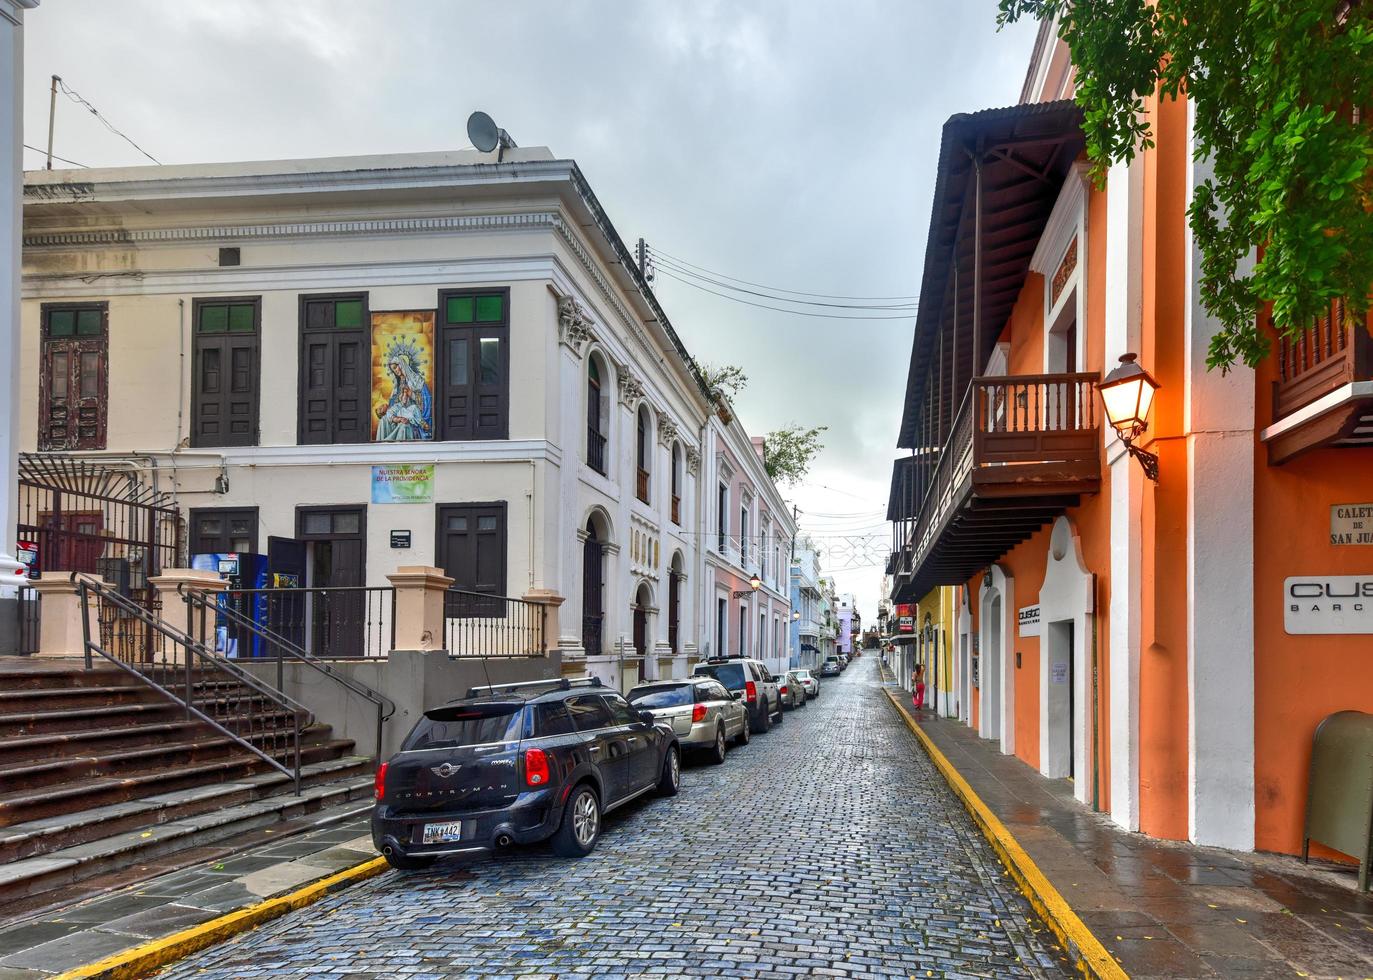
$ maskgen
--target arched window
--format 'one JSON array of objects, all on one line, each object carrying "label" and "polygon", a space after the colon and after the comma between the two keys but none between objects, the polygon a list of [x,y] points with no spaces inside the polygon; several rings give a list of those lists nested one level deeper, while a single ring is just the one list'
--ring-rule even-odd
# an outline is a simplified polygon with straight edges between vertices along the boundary
[{"label": "arched window", "polygon": [[639,500],[645,503],[650,503],[649,485],[652,451],[652,427],[647,407],[642,405],[638,409],[637,432],[637,455],[636,494]]},{"label": "arched window", "polygon": [[684,577],[682,555],[679,551],[673,556],[669,572],[668,593],[668,642],[673,654],[680,653],[679,637],[681,588]]},{"label": "arched window", "polygon": [[599,358],[594,355],[588,358],[587,381],[587,420],[588,424],[587,447],[587,462],[590,467],[603,475],[607,472],[606,464],[607,456],[607,434],[603,416],[603,369]]},{"label": "arched window", "polygon": [[671,519],[674,524],[681,525],[680,507],[681,503],[682,471],[682,453],[680,443],[674,442],[672,447],[670,480],[671,484]]}]

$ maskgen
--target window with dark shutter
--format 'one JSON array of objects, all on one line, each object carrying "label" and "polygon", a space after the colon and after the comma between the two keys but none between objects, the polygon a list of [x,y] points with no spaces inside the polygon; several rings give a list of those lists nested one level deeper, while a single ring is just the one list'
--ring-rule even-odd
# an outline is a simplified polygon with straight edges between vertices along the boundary
[{"label": "window with dark shutter", "polygon": [[506,502],[439,505],[437,509],[437,552],[439,565],[455,582],[446,598],[446,614],[451,618],[504,617],[505,609],[506,567]]},{"label": "window with dark shutter", "polygon": [[189,517],[190,539],[189,554],[234,553],[256,553],[258,537],[258,508],[191,508]]},{"label": "window with dark shutter", "polygon": [[438,338],[437,417],[440,440],[503,439],[508,437],[509,369],[509,289],[440,291],[437,325]]},{"label": "window with dark shutter", "polygon": [[40,359],[40,397],[38,447],[41,451],[106,449],[108,373],[108,308],[106,303],[43,306],[42,311],[42,335]]},{"label": "window with dark shutter", "polygon": [[301,338],[298,425],[299,444],[355,443],[368,441],[370,430],[367,414],[370,400],[370,336],[368,298],[366,293],[329,296],[302,296],[300,311]]},{"label": "window with dark shutter", "polygon": [[260,372],[260,301],[256,298],[225,300],[195,300],[193,306],[192,445],[198,447],[250,446],[258,443]]}]

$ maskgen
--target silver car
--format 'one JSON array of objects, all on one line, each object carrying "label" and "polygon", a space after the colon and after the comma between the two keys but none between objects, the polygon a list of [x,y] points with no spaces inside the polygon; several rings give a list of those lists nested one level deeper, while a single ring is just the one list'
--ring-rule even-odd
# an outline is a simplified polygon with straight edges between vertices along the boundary
[{"label": "silver car", "polygon": [[778,686],[784,709],[791,710],[806,705],[807,697],[804,687],[792,670],[785,673],[776,675],[775,680]]},{"label": "silver car", "polygon": [[820,683],[818,678],[814,676],[809,669],[795,669],[792,672],[800,682],[807,695],[808,700],[812,700],[818,698],[820,693]]},{"label": "silver car", "polygon": [[747,744],[750,738],[747,708],[740,701],[739,696],[711,677],[696,677],[688,679],[663,680],[640,685],[629,691],[628,700],[637,710],[650,712],[658,723],[670,725],[682,749],[704,751],[715,764],[724,762],[728,743]]}]

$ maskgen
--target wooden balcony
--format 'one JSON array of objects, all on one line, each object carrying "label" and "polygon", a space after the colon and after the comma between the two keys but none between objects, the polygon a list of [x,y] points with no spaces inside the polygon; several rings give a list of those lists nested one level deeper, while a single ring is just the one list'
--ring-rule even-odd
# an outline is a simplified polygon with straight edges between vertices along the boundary
[{"label": "wooden balcony", "polygon": [[894,558],[897,597],[902,601],[919,598],[934,586],[959,584],[1000,557],[1100,485],[1100,430],[1094,373],[974,378],[942,449],[913,470],[916,505]]},{"label": "wooden balcony", "polygon": [[1273,423],[1264,433],[1271,463],[1280,464],[1304,452],[1324,446],[1366,446],[1373,443],[1373,338],[1370,334],[1370,318],[1355,317],[1342,300],[1333,302],[1328,313],[1294,336],[1279,336],[1276,346],[1278,377],[1273,386]]},{"label": "wooden balcony", "polygon": [[649,503],[649,474],[645,469],[637,468],[636,491],[636,495],[639,500],[644,503]]},{"label": "wooden balcony", "polygon": [[673,494],[671,498],[671,519],[674,524],[681,526],[680,509],[681,499],[679,495]]}]

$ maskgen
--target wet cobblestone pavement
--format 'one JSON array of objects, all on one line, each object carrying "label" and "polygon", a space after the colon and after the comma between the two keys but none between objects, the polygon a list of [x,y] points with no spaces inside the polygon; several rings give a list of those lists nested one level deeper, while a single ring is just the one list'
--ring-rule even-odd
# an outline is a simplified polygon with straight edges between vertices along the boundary
[{"label": "wet cobblestone pavement", "polygon": [[362,978],[574,977],[1064,977],[1071,971],[968,818],[882,694],[871,655],[825,685],[821,699],[787,715],[785,724],[731,752],[725,766],[690,766],[678,798],[652,798],[611,815],[596,852],[581,861],[558,860],[542,846],[485,858],[457,857],[419,874],[391,872],[190,958],[159,974],[176,980],[232,978]]}]

